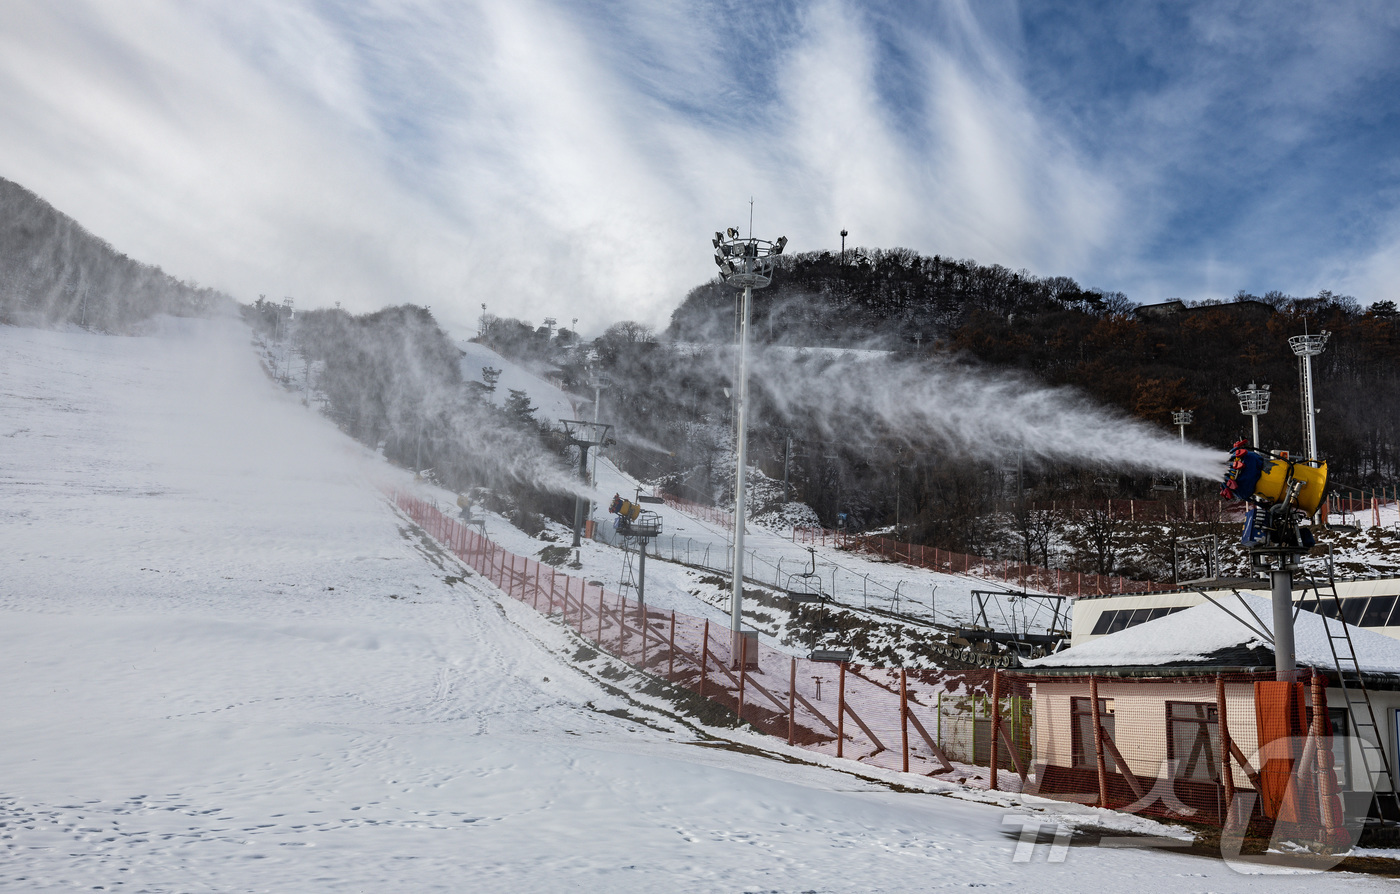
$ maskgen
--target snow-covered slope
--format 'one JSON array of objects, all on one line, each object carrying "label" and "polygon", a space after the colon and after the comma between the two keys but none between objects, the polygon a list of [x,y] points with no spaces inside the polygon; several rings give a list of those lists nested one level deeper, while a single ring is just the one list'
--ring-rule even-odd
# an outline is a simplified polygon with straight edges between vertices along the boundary
[{"label": "snow-covered slope", "polygon": [[172,323],[160,337],[126,339],[0,328],[0,753],[0,890],[178,891],[904,891],[989,885],[1043,891],[1100,889],[1182,891],[1378,890],[1381,884],[1350,876],[1246,878],[1219,863],[1160,851],[1074,847],[1063,862],[1048,863],[1044,846],[1020,863],[1005,809],[884,786],[849,773],[698,744],[702,732],[631,701],[569,662],[577,646],[564,631],[450,563],[387,506],[377,484],[408,482],[263,378],[238,323]]},{"label": "snow-covered slope", "polygon": [[511,390],[522,391],[529,395],[536,410],[535,419],[557,426],[560,419],[579,418],[575,404],[591,406],[592,401],[578,401],[527,368],[503,357],[488,347],[475,342],[461,341],[456,344],[462,352],[461,367],[463,378],[469,381],[483,382],[483,367],[490,367],[500,370],[500,376],[491,400],[498,405],[503,405]]}]

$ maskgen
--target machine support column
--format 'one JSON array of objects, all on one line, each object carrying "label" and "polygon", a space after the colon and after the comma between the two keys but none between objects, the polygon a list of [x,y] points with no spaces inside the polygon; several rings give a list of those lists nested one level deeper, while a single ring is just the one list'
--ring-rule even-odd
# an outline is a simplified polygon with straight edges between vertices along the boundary
[{"label": "machine support column", "polygon": [[1279,567],[1271,570],[1274,648],[1276,661],[1276,680],[1282,682],[1294,682],[1297,676],[1293,621],[1292,578],[1292,564],[1287,557],[1281,559]]}]

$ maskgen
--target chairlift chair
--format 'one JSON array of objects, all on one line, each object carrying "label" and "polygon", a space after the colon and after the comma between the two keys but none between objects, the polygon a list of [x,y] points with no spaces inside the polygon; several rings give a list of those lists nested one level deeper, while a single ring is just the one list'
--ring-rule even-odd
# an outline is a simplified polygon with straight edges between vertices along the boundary
[{"label": "chairlift chair", "polygon": [[815,547],[808,547],[811,560],[811,565],[806,571],[793,573],[788,576],[786,591],[791,602],[798,603],[815,603],[827,601],[827,597],[822,589],[822,581],[816,570]]}]

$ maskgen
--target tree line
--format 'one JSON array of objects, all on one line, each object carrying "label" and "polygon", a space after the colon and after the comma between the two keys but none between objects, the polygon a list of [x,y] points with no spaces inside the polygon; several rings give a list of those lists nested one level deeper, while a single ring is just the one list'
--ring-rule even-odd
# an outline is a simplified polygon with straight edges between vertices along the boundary
[{"label": "tree line", "polygon": [[216,290],[182,281],[153,266],[130,259],[29,190],[0,177],[0,323],[15,325],[44,325],[74,324],[98,331],[120,333],[157,314],[184,316],[205,315],[220,307],[234,307],[232,298]]}]

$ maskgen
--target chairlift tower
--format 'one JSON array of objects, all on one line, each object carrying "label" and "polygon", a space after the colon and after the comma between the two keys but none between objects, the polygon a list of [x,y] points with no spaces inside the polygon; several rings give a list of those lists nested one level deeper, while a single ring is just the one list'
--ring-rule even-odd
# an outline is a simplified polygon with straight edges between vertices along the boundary
[{"label": "chairlift tower", "polygon": [[739,336],[739,364],[735,391],[737,408],[735,503],[734,516],[734,558],[732,581],[731,624],[733,655],[737,663],[745,650],[742,630],[743,543],[745,520],[746,476],[747,392],[747,357],[753,289],[766,287],[771,283],[775,258],[781,254],[788,242],[785,236],[771,242],[750,237],[741,238],[737,229],[732,227],[724,233],[716,232],[713,241],[714,257],[721,279],[731,287],[743,289],[741,320]]},{"label": "chairlift tower", "polygon": [[1308,334],[1290,337],[1289,344],[1293,351],[1301,360],[1301,368],[1300,372],[1303,410],[1303,431],[1308,452],[1306,458],[1307,463],[1315,465],[1318,460],[1316,437],[1311,358],[1323,352],[1330,335],[1330,331],[1324,330],[1317,334]]},{"label": "chairlift tower", "polygon": [[[1173,422],[1180,428],[1181,443],[1185,444],[1185,427],[1193,423],[1194,416],[1192,411],[1182,409],[1173,411]],[[1187,480],[1187,471],[1182,469],[1182,490],[1183,508],[1188,501]]]},{"label": "chairlift tower", "polygon": [[[567,440],[572,444],[578,446],[580,451],[579,478],[587,486],[589,482],[588,452],[590,448],[602,446],[609,440],[611,425],[579,420],[560,420],[564,427]],[[585,514],[590,501],[581,490],[576,496],[576,503],[572,547],[577,548],[581,546],[581,536]]]},{"label": "chairlift tower", "polygon": [[1252,445],[1257,448],[1261,447],[1258,416],[1267,414],[1271,395],[1270,386],[1266,384],[1258,386],[1252,382],[1245,388],[1234,388],[1233,392],[1239,400],[1241,413],[1252,418]]}]

